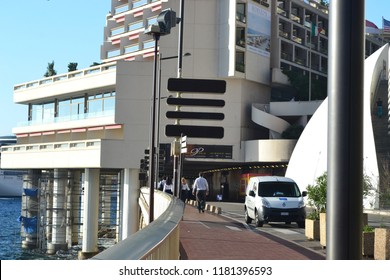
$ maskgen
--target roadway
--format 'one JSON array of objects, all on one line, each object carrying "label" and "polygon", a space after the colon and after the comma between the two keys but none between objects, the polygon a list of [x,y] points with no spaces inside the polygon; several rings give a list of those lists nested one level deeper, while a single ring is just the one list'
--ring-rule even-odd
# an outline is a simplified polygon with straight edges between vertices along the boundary
[{"label": "roadway", "polygon": [[[181,223],[181,239],[182,259],[294,259],[325,259],[326,255],[326,249],[322,247],[318,241],[308,241],[305,235],[305,229],[300,228],[295,224],[274,223],[266,224],[262,227],[256,227],[252,224],[247,225],[244,221],[244,203],[218,202],[209,202],[207,203],[221,208],[221,214],[217,215],[208,213],[199,213],[195,207],[190,205],[186,206],[184,217]],[[384,211],[377,213],[374,211],[365,211],[368,212],[368,222],[370,226],[377,227],[383,226],[390,227],[390,211]],[[252,240],[248,244],[247,240]]]}]

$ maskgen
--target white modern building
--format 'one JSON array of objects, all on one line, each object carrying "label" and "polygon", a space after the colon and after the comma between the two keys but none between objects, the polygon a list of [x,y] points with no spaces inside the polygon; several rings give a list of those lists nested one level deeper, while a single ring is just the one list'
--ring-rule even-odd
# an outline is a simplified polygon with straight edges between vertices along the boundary
[{"label": "white modern building", "polygon": [[[16,145],[2,148],[2,168],[31,170],[25,181],[25,187],[45,190],[45,196],[39,198],[56,211],[45,214],[48,226],[48,251],[54,251],[75,242],[82,235],[83,254],[96,253],[98,230],[106,222],[102,205],[108,204],[113,192],[117,206],[117,233],[122,240],[138,229],[137,201],[139,186],[140,161],[149,145],[153,80],[154,42],[153,37],[144,33],[146,27],[156,22],[159,12],[171,7],[179,17],[180,0],[112,0],[104,31],[104,41],[101,47],[101,65],[19,84],[14,87],[14,103],[26,104],[26,122],[13,129],[18,141]],[[225,107],[210,110],[223,113],[224,120],[181,120],[180,124],[210,125],[224,128],[224,137],[220,139],[200,138],[187,139],[189,151],[185,156],[183,175],[191,178],[199,171],[207,171],[213,197],[220,193],[223,183],[226,199],[239,200],[244,191],[245,182],[251,174],[284,174],[297,140],[282,138],[283,131],[296,124],[305,126],[325,97],[318,94],[314,86],[317,81],[326,81],[327,63],[328,16],[326,7],[315,1],[289,0],[276,1],[264,0],[185,0],[183,51],[192,55],[183,57],[182,77],[189,78],[221,79],[227,82],[226,92],[222,95],[207,94],[207,98],[225,99]],[[161,87],[159,141],[166,154],[162,174],[172,174],[172,162],[170,148],[173,138],[165,136],[164,129],[167,124],[174,124],[175,120],[165,118],[165,113],[176,109],[166,104],[165,99],[174,93],[167,91],[167,79],[177,76],[177,56],[179,34],[176,26],[169,35],[161,37],[159,44],[161,79],[159,83]],[[292,91],[284,71],[294,72],[311,78],[313,85],[304,96]],[[182,111],[210,111],[204,108],[185,106]],[[40,237],[37,233],[26,238],[26,247]],[[37,215],[39,209],[26,209],[26,217]],[[77,227],[75,217],[84,220],[83,228]],[[185,97],[200,98],[200,94],[185,94]],[[69,215],[73,211],[80,214]]]}]

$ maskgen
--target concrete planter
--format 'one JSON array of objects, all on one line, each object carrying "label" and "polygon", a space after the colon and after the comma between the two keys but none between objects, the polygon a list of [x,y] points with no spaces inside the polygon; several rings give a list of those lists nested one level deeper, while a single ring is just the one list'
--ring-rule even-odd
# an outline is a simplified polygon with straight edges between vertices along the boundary
[{"label": "concrete planter", "polygon": [[320,213],[320,243],[323,248],[327,247],[326,246],[326,213]]},{"label": "concrete planter", "polygon": [[374,248],[375,232],[363,232],[362,235],[362,252],[363,256],[369,257],[373,257],[374,255]]},{"label": "concrete planter", "polygon": [[375,239],[374,244],[375,242],[374,253],[374,259],[379,260],[390,260],[390,229],[388,228],[376,228],[375,231]]},{"label": "concrete planter", "polygon": [[306,236],[308,240],[319,240],[320,238],[320,221],[318,220],[306,219],[305,222],[305,236]]}]

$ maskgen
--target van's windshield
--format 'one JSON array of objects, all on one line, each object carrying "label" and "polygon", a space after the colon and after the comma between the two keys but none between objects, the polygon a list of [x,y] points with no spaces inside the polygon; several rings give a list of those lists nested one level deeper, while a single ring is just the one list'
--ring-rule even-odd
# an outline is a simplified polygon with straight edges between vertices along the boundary
[{"label": "van's windshield", "polygon": [[264,197],[300,197],[301,193],[298,187],[295,183],[285,182],[260,182],[259,184],[258,191],[258,195]]}]

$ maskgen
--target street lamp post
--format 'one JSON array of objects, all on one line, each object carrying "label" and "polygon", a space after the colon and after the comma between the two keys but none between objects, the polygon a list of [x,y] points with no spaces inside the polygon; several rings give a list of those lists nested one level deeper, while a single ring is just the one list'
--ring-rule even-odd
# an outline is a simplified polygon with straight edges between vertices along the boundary
[{"label": "street lamp post", "polygon": [[150,159],[148,171],[149,173],[148,180],[148,184],[150,188],[149,201],[149,224],[154,220],[154,201],[155,177],[155,167],[158,160],[156,152],[156,108],[157,86],[157,79],[158,47],[158,42],[161,36],[170,34],[171,28],[175,26],[177,20],[175,12],[170,9],[166,9],[159,14],[157,18],[157,24],[149,25],[146,29],[144,33],[147,34],[152,35],[155,41],[154,56],[153,86],[153,93],[151,105],[151,123],[149,145],[150,155]]},{"label": "street lamp post", "polygon": [[158,42],[161,35],[157,33],[154,33],[153,36],[155,40],[154,60],[153,87],[153,95],[151,105],[151,116],[152,126],[150,130],[150,136],[149,143],[150,155],[148,183],[150,187],[149,202],[149,224],[154,220],[154,193],[155,185],[154,187],[155,181],[155,174],[154,170],[155,170],[156,158],[156,151],[155,142],[156,136],[155,138],[156,116],[156,108],[155,110],[157,91],[157,64],[158,58],[157,60],[158,50]]}]

